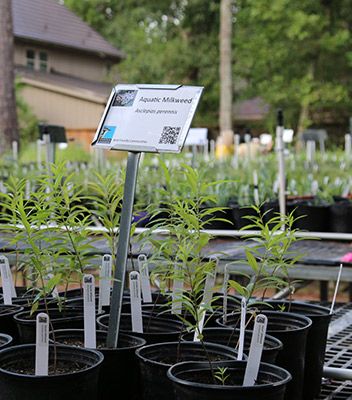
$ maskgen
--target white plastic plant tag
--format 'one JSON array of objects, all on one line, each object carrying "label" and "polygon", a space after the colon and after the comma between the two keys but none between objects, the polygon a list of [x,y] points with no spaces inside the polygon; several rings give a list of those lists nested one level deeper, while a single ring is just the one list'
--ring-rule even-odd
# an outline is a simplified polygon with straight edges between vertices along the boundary
[{"label": "white plastic plant tag", "polygon": [[239,149],[240,139],[240,135],[236,134],[234,136],[234,151],[233,155],[232,166],[237,169],[238,168],[239,160]]},{"label": "white plastic plant tag", "polygon": [[[0,266],[2,282],[3,296],[5,305],[12,305],[12,304],[11,281],[8,272],[4,263],[1,263]],[[4,260],[0,260],[0,262],[2,261]]]},{"label": "white plastic plant tag", "polygon": [[174,268],[175,272],[175,278],[173,281],[172,298],[172,302],[171,313],[174,314],[181,314],[182,312],[182,297],[184,284],[184,280],[181,277],[182,266],[180,264],[176,263]]},{"label": "white plastic plant tag", "polygon": [[195,342],[199,342],[200,340],[200,335],[201,335],[203,330],[206,313],[206,309],[204,304],[202,302],[198,311],[198,322],[194,335],[193,341]]},{"label": "white plastic plant tag", "polygon": [[89,348],[96,349],[96,322],[95,299],[95,280],[93,274],[85,274],[83,277],[83,286],[84,308],[84,344],[85,348]]},{"label": "white plastic plant tag", "polygon": [[212,160],[215,159],[215,140],[211,139],[210,142],[210,155]]},{"label": "white plastic plant tag", "polygon": [[330,314],[332,314],[334,309],[335,304],[338,291],[341,278],[343,266],[342,262],[340,265],[338,274],[336,283],[333,297],[330,310]]},{"label": "white plastic plant tag", "polygon": [[317,195],[319,188],[319,183],[315,180],[313,180],[311,184],[311,191],[313,195]]},{"label": "white plastic plant tag", "polygon": [[99,294],[98,313],[102,313],[102,306],[109,306],[110,304],[111,279],[112,271],[112,256],[108,254],[104,254],[102,258],[102,264],[100,272],[99,287]]},{"label": "white plastic plant tag", "polygon": [[204,293],[202,303],[209,307],[211,306],[211,304],[213,293],[213,289],[215,285],[216,280],[216,276],[218,268],[219,260],[215,257],[210,257],[210,260],[215,261],[215,265],[214,270],[207,274],[207,275],[204,288]]},{"label": "white plastic plant tag", "polygon": [[48,376],[49,351],[49,316],[45,313],[39,313],[36,318],[36,345],[35,368],[35,376]]},{"label": "white plastic plant tag", "polygon": [[343,189],[342,193],[342,197],[347,197],[349,195],[350,191],[350,184],[348,183]]},{"label": "white plastic plant tag", "polygon": [[352,144],[352,140],[351,142],[352,137],[351,134],[346,134],[345,137],[345,154],[348,158],[350,156],[351,152]]},{"label": "white plastic plant tag", "polygon": [[31,191],[31,184],[30,180],[27,179],[25,183],[25,198],[27,201],[30,197]]},{"label": "white plastic plant tag", "polygon": [[[58,298],[59,298],[59,294],[58,290],[56,286],[54,286],[51,293],[53,297]],[[48,280],[52,279],[54,277],[53,273],[48,273],[47,276]]]},{"label": "white plastic plant tag", "polygon": [[224,269],[223,286],[222,290],[223,294],[223,320],[226,325],[227,322],[227,316],[228,296],[228,291],[229,271],[229,265],[225,265]]},{"label": "white plastic plant tag", "polygon": [[237,359],[241,361],[243,358],[244,343],[245,335],[246,318],[247,308],[247,304],[246,299],[242,296],[241,303],[241,307],[240,326],[239,343]]},{"label": "white plastic plant tag", "polygon": [[[8,258],[5,256],[0,256],[0,263],[2,280],[4,295],[4,301],[6,296],[5,291],[6,291],[11,299],[17,297],[17,293],[16,292],[10,267]],[[12,304],[12,299],[10,303],[4,303],[7,304]]]},{"label": "white plastic plant tag", "polygon": [[141,297],[140,274],[136,271],[132,271],[129,275],[130,298],[131,302],[131,309],[132,331],[134,332],[143,333],[143,322],[142,318]]},{"label": "white plastic plant tag", "polygon": [[251,386],[255,385],[257,378],[261,359],[265,337],[267,326],[268,319],[265,315],[260,314],[255,318],[255,322],[251,342],[247,364],[244,379],[243,386]]},{"label": "white plastic plant tag", "polygon": [[141,283],[142,298],[144,303],[152,303],[152,298],[150,280],[149,271],[149,267],[146,255],[142,254],[141,253],[138,257],[138,267],[140,275]]},{"label": "white plastic plant tag", "polygon": [[254,197],[255,205],[259,206],[259,194],[258,181],[258,177],[257,172],[255,169],[253,172],[253,183],[254,191],[253,193]]},{"label": "white plastic plant tag", "polygon": [[273,191],[274,193],[278,193],[279,187],[279,178],[276,178],[273,184]]},{"label": "white plastic plant tag", "polygon": [[208,161],[209,159],[209,141],[207,138],[204,143],[203,150],[203,154],[205,161]]}]

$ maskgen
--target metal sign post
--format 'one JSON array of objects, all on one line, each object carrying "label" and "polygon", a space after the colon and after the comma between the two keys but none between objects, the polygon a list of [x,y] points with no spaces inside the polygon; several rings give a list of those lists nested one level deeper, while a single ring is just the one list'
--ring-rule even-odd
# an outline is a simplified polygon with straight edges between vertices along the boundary
[{"label": "metal sign post", "polygon": [[123,293],[126,275],[132,216],[139,161],[143,152],[162,153],[180,153],[183,147],[202,92],[203,87],[198,87],[178,85],[117,85],[112,91],[92,143],[96,149],[104,149],[128,151],[125,182],[115,266],[107,340],[107,348],[116,348],[118,342]]},{"label": "metal sign post", "polygon": [[280,213],[282,220],[285,216],[286,212],[286,193],[285,172],[284,149],[283,141],[284,121],[283,114],[282,110],[278,110],[277,117],[276,140],[276,148],[278,161],[279,179],[279,207]]},{"label": "metal sign post", "polygon": [[126,175],[124,187],[123,204],[121,214],[120,226],[118,244],[116,255],[115,269],[109,321],[109,325],[107,339],[107,348],[113,348],[117,347],[118,339],[118,335],[120,322],[123,291],[126,273],[127,262],[132,216],[135,191],[137,178],[138,168],[141,153],[133,152],[129,152],[128,157],[126,171]]}]

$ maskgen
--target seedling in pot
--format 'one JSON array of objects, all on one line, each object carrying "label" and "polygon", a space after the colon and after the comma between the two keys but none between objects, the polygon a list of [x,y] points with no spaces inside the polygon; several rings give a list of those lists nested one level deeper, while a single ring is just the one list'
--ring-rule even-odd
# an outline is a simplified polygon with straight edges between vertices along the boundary
[{"label": "seedling in pot", "polygon": [[226,384],[226,380],[230,377],[229,376],[227,373],[227,368],[225,367],[217,367],[214,373],[214,377],[224,386]]}]

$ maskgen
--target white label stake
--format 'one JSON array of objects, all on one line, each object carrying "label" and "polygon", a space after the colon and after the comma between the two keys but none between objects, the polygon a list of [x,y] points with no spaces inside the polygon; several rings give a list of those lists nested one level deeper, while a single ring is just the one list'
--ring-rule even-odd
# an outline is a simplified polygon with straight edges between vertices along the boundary
[{"label": "white label stake", "polygon": [[149,269],[148,263],[146,255],[142,254],[141,253],[138,257],[138,266],[140,275],[141,283],[141,287],[143,302],[146,303],[152,303],[151,286],[150,284]]},{"label": "white label stake", "polygon": [[176,263],[174,267],[174,271],[175,275],[173,282],[172,299],[172,311],[171,309],[172,314],[181,314],[182,312],[182,297],[183,291],[184,281],[185,280],[181,279],[182,275],[182,267],[180,264]]},{"label": "white label stake", "polygon": [[227,322],[227,316],[228,296],[228,291],[229,271],[229,265],[227,264],[224,269],[223,288],[223,320],[226,325]]},{"label": "white label stake", "polygon": [[102,306],[109,306],[110,304],[111,277],[112,271],[112,256],[106,253],[102,258],[102,264],[100,272],[99,289],[99,294],[98,313],[102,313]]},{"label": "white label stake", "polygon": [[93,274],[87,274],[83,276],[83,286],[84,308],[84,344],[85,348],[89,348],[96,349],[96,323],[95,300],[95,280]]},{"label": "white label stake", "polygon": [[267,326],[268,319],[264,314],[260,314],[255,318],[255,322],[251,342],[247,364],[244,379],[243,386],[254,386],[257,379],[263,348]]},{"label": "white label stake", "polygon": [[342,262],[340,265],[337,279],[335,289],[333,298],[330,310],[330,314],[332,314],[334,309],[335,304],[337,295],[340,282],[343,266]]},{"label": "white label stake", "polygon": [[5,305],[12,305],[12,301],[11,286],[10,278],[8,274],[8,272],[4,264],[1,263],[0,266],[2,282],[2,283],[4,302]]},{"label": "white label stake", "polygon": [[143,322],[142,318],[141,297],[140,274],[136,271],[132,271],[129,275],[130,296],[131,304],[131,308],[132,330],[134,332],[143,333]]},{"label": "white label stake", "polygon": [[1,256],[0,261],[0,269],[2,281],[3,294],[4,300],[4,304],[7,305],[12,305],[12,290],[13,284],[12,280],[11,271],[9,272],[10,269],[6,267],[6,262],[7,258],[3,256]]},{"label": "white label stake", "polygon": [[243,354],[244,346],[245,332],[246,320],[247,306],[246,299],[242,296],[241,303],[241,313],[240,326],[239,343],[238,354],[237,359],[241,361],[242,359],[243,361]]},{"label": "white label stake", "polygon": [[257,206],[259,206],[259,194],[258,181],[258,177],[257,172],[255,169],[253,172],[253,182],[254,192],[253,192],[255,204]]},{"label": "white label stake", "polygon": [[202,334],[202,330],[203,330],[206,313],[206,309],[204,304],[203,302],[200,306],[198,313],[198,323],[195,331],[193,340],[194,342],[198,342],[200,341],[200,337],[198,337]]},{"label": "white label stake", "polygon": [[5,256],[0,256],[0,263],[5,265],[6,271],[7,269],[7,274],[9,278],[11,290],[11,297],[13,298],[17,298],[17,294],[16,292],[14,283],[11,270],[10,267],[8,258]]},{"label": "white label stake", "polygon": [[35,369],[35,376],[48,376],[49,349],[49,343],[48,339],[49,333],[49,318],[47,314],[43,313],[39,313],[36,318],[36,346]]},{"label": "white label stake", "polygon": [[215,265],[214,270],[208,273],[206,279],[204,289],[204,293],[202,303],[203,303],[210,308],[213,294],[213,289],[215,285],[216,277],[218,266],[219,260],[215,257],[213,257],[209,258],[213,261],[215,261]]}]

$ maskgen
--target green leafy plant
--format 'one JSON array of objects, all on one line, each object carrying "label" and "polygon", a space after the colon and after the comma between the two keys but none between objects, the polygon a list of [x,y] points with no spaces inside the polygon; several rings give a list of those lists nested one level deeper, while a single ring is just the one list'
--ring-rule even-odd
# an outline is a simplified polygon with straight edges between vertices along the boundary
[{"label": "green leafy plant", "polygon": [[293,212],[286,215],[276,214],[266,222],[262,219],[266,216],[261,214],[260,208],[256,206],[252,206],[258,215],[246,217],[250,222],[243,230],[253,229],[253,233],[249,234],[245,239],[250,243],[244,248],[245,254],[245,258],[235,263],[247,264],[250,268],[252,273],[246,276],[249,281],[248,285],[242,285],[234,280],[229,280],[229,287],[233,289],[249,302],[256,292],[262,292],[263,301],[269,289],[280,290],[290,284],[289,275],[289,270],[294,267],[297,261],[303,256],[291,248],[294,243],[303,239],[296,236],[297,230],[293,228],[294,220]]},{"label": "green leafy plant", "polygon": [[[99,225],[103,227],[101,234],[106,240],[110,249],[110,252],[114,261],[116,253],[118,236],[118,228],[120,221],[120,217],[123,194],[123,176],[117,176],[115,172],[111,172],[104,175],[97,172],[94,175],[94,181],[91,181],[88,186],[89,190],[89,196],[87,196],[93,208],[92,213],[99,223]],[[113,265],[115,264],[113,260]]]},{"label": "green leafy plant", "polygon": [[[151,259],[157,266],[153,271],[153,277],[164,283],[163,288],[168,291],[170,290],[170,282],[177,280],[182,281],[184,289],[179,292],[172,305],[179,305],[183,312],[176,314],[188,330],[196,333],[200,342],[204,345],[203,338],[199,330],[206,313],[212,314],[214,310],[212,299],[205,302],[205,294],[207,290],[213,291],[214,287],[206,288],[207,277],[216,273],[216,259],[205,257],[204,250],[212,236],[204,228],[209,216],[223,208],[208,206],[216,203],[216,196],[209,193],[212,186],[221,184],[221,181],[205,182],[197,171],[188,165],[182,164],[181,168],[171,174],[164,164],[164,169],[166,185],[161,189],[163,198],[168,211],[168,217],[160,220],[144,237],[145,241],[152,245],[153,253]],[[168,234],[158,238],[154,231],[161,228],[167,230]],[[172,188],[175,181],[179,187],[177,191]]]},{"label": "green leafy plant", "polygon": [[225,385],[230,375],[228,374],[227,373],[228,369],[225,367],[217,367],[217,368],[214,373],[214,377],[222,384],[220,385]]}]

